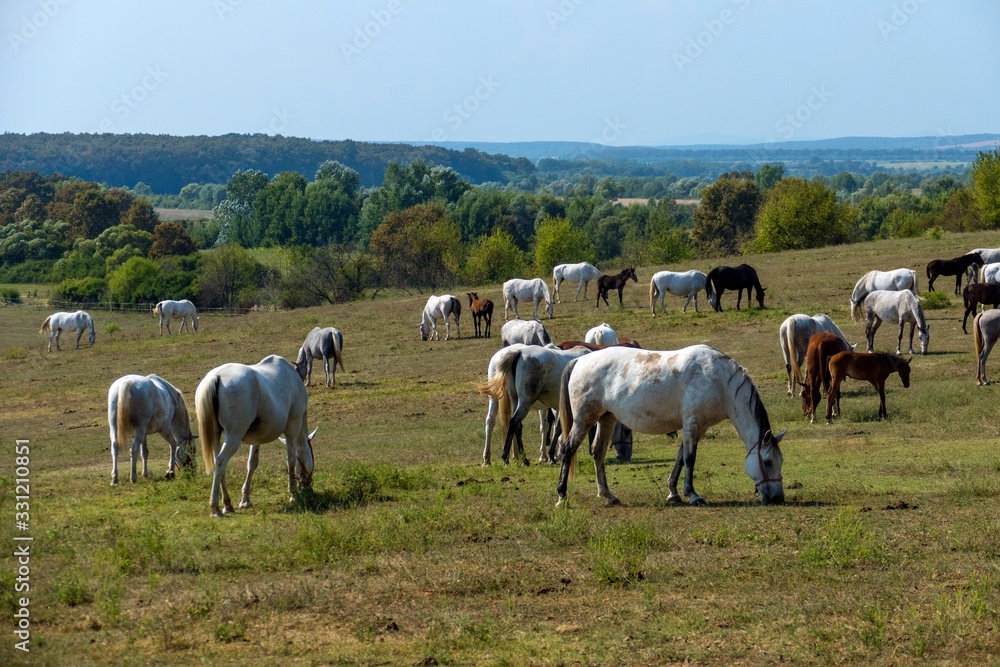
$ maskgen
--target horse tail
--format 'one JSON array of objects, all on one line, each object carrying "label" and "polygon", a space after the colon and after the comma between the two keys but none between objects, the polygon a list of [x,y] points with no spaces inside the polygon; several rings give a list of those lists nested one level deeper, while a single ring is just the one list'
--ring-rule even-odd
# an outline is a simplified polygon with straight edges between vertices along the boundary
[{"label": "horse tail", "polygon": [[119,384],[116,417],[116,424],[118,443],[128,442],[131,448],[130,437],[134,430],[131,418],[132,412],[131,397],[132,399],[132,390],[131,383],[127,378]]},{"label": "horse tail", "polygon": [[915,296],[919,297],[918,277],[918,273],[914,270],[911,269],[910,271],[912,278],[912,286],[911,291]]},{"label": "horse tail", "polygon": [[220,441],[221,429],[218,419],[218,392],[221,379],[216,375],[207,385],[204,381],[199,386],[195,396],[196,413],[202,447],[202,453],[207,473],[212,473],[215,469],[215,456],[220,448]]},{"label": "horse tail", "polygon": [[50,330],[50,325],[51,315],[44,320],[38,333],[42,333]]},{"label": "horse tail", "polygon": [[984,346],[984,338],[980,326],[980,320],[983,314],[988,311],[983,311],[983,313],[977,313],[974,319],[973,326],[975,355],[977,360],[980,358],[981,352]]},{"label": "horse tail", "polygon": [[713,297],[715,291],[714,286],[715,270],[714,269],[708,273],[706,277],[706,285],[705,289],[707,298],[711,301]]},{"label": "horse tail", "polygon": [[852,321],[856,321],[865,315],[864,307],[863,303],[863,299],[856,301],[852,299],[851,304],[851,317]]},{"label": "horse tail", "polygon": [[976,282],[984,282],[985,269],[985,265],[981,265],[978,269],[976,273]]},{"label": "horse tail", "polygon": [[516,366],[521,354],[519,350],[503,357],[496,366],[494,375],[485,383],[477,385],[477,391],[496,400],[498,409],[497,415],[502,433],[506,433],[513,411],[511,405],[512,390],[516,372]]},{"label": "horse tail", "polygon": [[552,340],[547,330],[543,325],[541,332],[540,338],[543,346],[552,344]]},{"label": "horse tail", "polygon": [[969,286],[967,285],[962,289],[963,303],[964,306],[967,310],[969,307]]},{"label": "horse tail", "polygon": [[339,364],[341,370],[346,372],[343,362],[342,357],[343,336],[339,330],[335,330],[332,334],[332,338],[334,350],[335,365]]},{"label": "horse tail", "polygon": [[[559,400],[559,415],[562,437],[564,441],[568,440],[574,421],[568,386],[574,368],[579,357],[570,361],[565,368],[560,381]],[[570,479],[573,475],[576,467],[576,460],[579,447],[575,449],[569,461],[568,476]]]},{"label": "horse tail", "polygon": [[659,291],[655,283],[655,279],[651,279],[650,284],[650,289],[649,293],[650,301],[650,306],[652,314],[655,316],[655,300],[658,295]]},{"label": "horse tail", "polygon": [[801,384],[801,372],[796,354],[795,342],[796,325],[794,319],[790,324],[789,329],[785,333],[785,341],[788,358],[788,363],[791,367],[793,371],[793,377],[796,385]]}]

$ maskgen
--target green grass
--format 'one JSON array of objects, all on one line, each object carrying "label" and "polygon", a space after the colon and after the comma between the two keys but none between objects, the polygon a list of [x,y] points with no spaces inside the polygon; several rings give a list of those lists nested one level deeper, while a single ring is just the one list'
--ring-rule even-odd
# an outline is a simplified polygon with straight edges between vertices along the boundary
[{"label": "green grass", "polygon": [[[635,434],[633,463],[608,465],[609,485],[626,505],[607,509],[596,495],[593,464],[585,452],[570,488],[570,510],[554,511],[557,469],[545,465],[481,468],[485,400],[475,391],[499,339],[420,343],[415,327],[426,295],[399,295],[346,305],[239,317],[202,316],[200,333],[159,337],[155,318],[144,314],[94,312],[98,335],[95,347],[48,354],[38,328],[49,309],[29,305],[1,308],[5,334],[0,343],[0,429],[10,446],[15,438],[31,439],[32,664],[356,664],[578,664],[751,663],[984,664],[994,659],[998,636],[1000,537],[996,500],[1000,493],[1000,424],[995,387],[976,387],[971,337],[961,334],[961,301],[949,294],[931,311],[930,355],[913,358],[912,386],[905,390],[894,376],[887,384],[888,421],[875,421],[878,398],[868,385],[845,383],[841,417],[831,426],[804,422],[798,399],[787,398],[777,328],[789,314],[828,312],[852,342],[863,341],[864,324],[849,321],[848,296],[855,280],[867,270],[912,267],[923,277],[926,261],[1000,243],[1000,233],[940,237],[687,263],[689,269],[746,261],[757,267],[767,291],[767,309],[734,310],[734,295],[723,296],[724,313],[680,314],[681,299],[667,299],[668,316],[650,317],[646,281],[656,267],[646,267],[625,291],[625,307],[595,310],[592,302],[559,304],[547,326],[557,340],[576,338],[602,320],[649,348],[672,349],[705,341],[734,356],[755,378],[775,429],[789,429],[782,444],[787,505],[763,508],[743,470],[744,447],[727,421],[709,430],[699,448],[695,482],[709,507],[675,506],[664,501],[679,440]],[[329,324],[344,331],[346,368],[331,391],[319,384],[310,389],[310,426],[316,426],[314,488],[288,505],[283,447],[264,446],[252,493],[254,507],[221,520],[208,517],[209,478],[199,469],[165,481],[166,445],[157,435],[149,438],[151,478],[110,487],[106,391],[123,373],[160,374],[184,391],[190,407],[197,382],[215,365],[230,361],[253,363],[273,352],[292,357],[308,329]],[[12,545],[14,503],[13,454],[0,464],[0,537]],[[14,575],[0,567],[0,608],[14,610]],[[241,486],[245,446],[230,465],[230,490]],[[895,349],[894,329],[886,324],[875,337],[878,351]],[[538,439],[534,415],[524,429],[532,460]],[[5,641],[0,663],[24,662]],[[501,304],[496,285],[476,287]],[[128,452],[120,460],[119,476],[127,481]]]}]

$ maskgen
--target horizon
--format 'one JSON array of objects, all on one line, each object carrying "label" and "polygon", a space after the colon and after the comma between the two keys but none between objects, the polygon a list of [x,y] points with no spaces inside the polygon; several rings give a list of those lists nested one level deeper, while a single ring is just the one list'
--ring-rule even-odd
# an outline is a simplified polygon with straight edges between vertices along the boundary
[{"label": "horizon", "polygon": [[813,2],[784,5],[774,0],[724,0],[654,3],[637,0],[613,6],[579,0],[417,4],[404,0],[371,0],[347,6],[315,6],[299,0],[275,8],[237,0],[191,0],[135,6],[121,0],[103,0],[85,5],[63,0],[15,0],[0,7],[7,44],[0,57],[11,90],[22,91],[0,130],[18,133],[106,132],[209,136],[262,133],[312,139],[404,143],[507,143],[561,141],[623,146],[737,145],[860,137],[939,137],[989,133],[998,97],[1000,47],[989,31],[1000,20],[1000,5],[978,0],[943,5],[922,0],[851,1],[833,6]]}]

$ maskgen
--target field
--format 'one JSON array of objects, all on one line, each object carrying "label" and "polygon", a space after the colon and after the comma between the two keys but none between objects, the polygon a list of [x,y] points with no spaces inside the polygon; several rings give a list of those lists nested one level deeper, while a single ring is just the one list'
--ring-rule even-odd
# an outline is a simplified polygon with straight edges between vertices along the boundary
[{"label": "field", "polygon": [[[594,311],[592,285],[589,302],[556,304],[554,320],[543,320],[557,340],[577,338],[601,320],[655,350],[708,342],[735,357],[755,378],[775,429],[783,429],[785,505],[762,508],[743,469],[744,449],[729,421],[712,428],[700,446],[695,482],[708,507],[666,504],[666,481],[679,441],[637,434],[631,464],[609,463],[609,482],[625,506],[606,508],[596,496],[592,462],[584,451],[569,490],[569,510],[555,510],[556,467],[540,465],[481,468],[485,399],[474,391],[498,345],[499,316],[492,339],[420,342],[416,329],[426,294],[243,317],[202,316],[200,333],[160,337],[150,315],[93,312],[98,334],[94,348],[48,353],[38,329],[48,310],[34,306],[0,308],[0,435],[0,534],[9,549],[15,535],[31,535],[31,655],[19,653],[6,624],[0,663],[43,665],[247,664],[478,665],[569,664],[1000,664],[1000,587],[1000,413],[996,386],[976,387],[971,337],[961,333],[961,298],[951,295],[951,278],[938,279],[951,305],[927,311],[931,327],[930,354],[914,358],[909,390],[894,375],[887,383],[889,421],[875,421],[878,398],[869,386],[845,383],[842,417],[831,426],[804,422],[798,399],[788,398],[776,330],[789,314],[826,312],[863,348],[863,323],[850,322],[847,300],[855,279],[871,268],[915,267],[925,288],[924,264],[932,258],[950,258],[974,247],[1000,247],[1000,233],[876,243],[735,259],[756,265],[767,290],[767,309],[734,310],[734,294],[724,296],[725,313],[680,314],[681,300],[668,297],[669,316],[649,317],[647,266],[625,290],[625,307]],[[272,352],[292,357],[306,332],[318,324],[344,331],[346,372],[338,372],[337,388],[310,387],[310,423],[318,428],[313,493],[288,505],[283,446],[265,446],[253,488],[254,507],[217,520],[209,517],[209,479],[200,468],[165,481],[167,445],[157,436],[149,438],[151,478],[129,484],[125,454],[120,487],[111,487],[105,392],[113,379],[128,372],[160,374],[185,392],[193,414],[193,391],[206,371],[226,361],[254,363]],[[30,530],[14,531],[14,438],[31,440]],[[18,598],[13,564],[0,569],[0,603],[8,620]],[[230,465],[230,489],[242,485],[244,446]],[[895,327],[886,324],[875,339],[879,351],[894,349]],[[526,443],[537,446],[536,415],[526,420]],[[721,262],[698,261],[684,267],[706,270]],[[500,303],[496,285],[478,291]],[[1000,381],[1000,356],[987,369]],[[468,313],[461,330],[472,335]]]}]

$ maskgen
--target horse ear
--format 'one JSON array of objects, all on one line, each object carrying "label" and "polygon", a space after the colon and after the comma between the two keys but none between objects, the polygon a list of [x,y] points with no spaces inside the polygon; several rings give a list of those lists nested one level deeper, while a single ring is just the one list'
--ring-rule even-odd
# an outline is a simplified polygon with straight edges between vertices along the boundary
[{"label": "horse ear", "polygon": [[782,430],[780,433],[773,435],[773,436],[775,443],[780,443],[780,442],[786,434],[788,429],[784,429],[786,430]]},{"label": "horse ear", "polygon": [[318,430],[318,427],[315,427],[312,432],[308,434],[307,439],[310,443],[313,440]]},{"label": "horse ear", "polygon": [[287,442],[285,437],[279,435],[278,438],[281,443],[287,445]]},{"label": "horse ear", "polygon": [[196,434],[191,434],[188,438],[192,441],[197,439],[200,437]]}]

